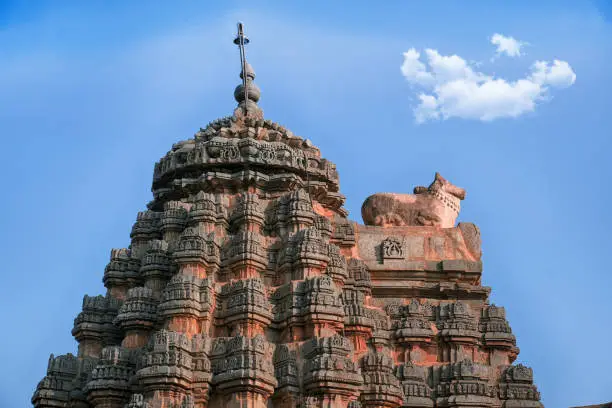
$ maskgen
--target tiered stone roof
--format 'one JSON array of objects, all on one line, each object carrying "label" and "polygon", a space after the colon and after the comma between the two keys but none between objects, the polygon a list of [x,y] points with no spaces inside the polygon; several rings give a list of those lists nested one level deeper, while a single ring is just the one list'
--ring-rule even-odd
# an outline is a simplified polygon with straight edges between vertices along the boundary
[{"label": "tiered stone roof", "polygon": [[[79,343],[78,355],[51,356],[48,371],[32,397],[33,406],[71,408],[346,407],[541,407],[531,368],[512,364],[519,352],[503,308],[488,303],[490,289],[481,285],[480,235],[473,223],[441,228],[436,214],[418,213],[411,224],[410,211],[367,209],[379,225],[360,225],[347,220],[335,165],[323,158],[310,141],[297,137],[284,127],[263,118],[253,69],[246,63],[246,79],[234,92],[239,106],[231,117],[216,120],[197,132],[193,138],[177,143],[155,166],[152,189],[153,199],[135,219],[129,248],[113,249],[102,279],[108,292],[103,296],[84,296],[82,312],[76,317],[73,334]],[[428,189],[420,187],[421,200],[437,200],[458,213],[458,199],[444,198],[441,177]]]}]

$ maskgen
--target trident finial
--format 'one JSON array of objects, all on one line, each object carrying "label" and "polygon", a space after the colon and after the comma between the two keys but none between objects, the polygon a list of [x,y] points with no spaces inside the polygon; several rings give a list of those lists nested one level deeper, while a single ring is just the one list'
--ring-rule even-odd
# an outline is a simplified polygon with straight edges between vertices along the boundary
[{"label": "trident finial", "polygon": [[246,60],[244,45],[249,43],[249,41],[244,34],[243,24],[240,21],[237,25],[238,29],[237,36],[234,41],[235,44],[239,46],[241,61],[241,73],[242,83],[234,90],[234,96],[239,105],[237,110],[242,110],[244,115],[247,116],[263,117],[263,112],[257,105],[260,95],[260,90],[253,82],[255,76],[255,72]]},{"label": "trident finial", "polygon": [[234,40],[233,43],[239,46],[241,63],[241,74],[243,85],[245,106],[244,104],[245,115],[247,112],[248,90],[247,84],[246,65],[246,58],[244,45],[249,43],[249,39],[244,35],[244,28],[242,22],[237,22],[237,36]]}]

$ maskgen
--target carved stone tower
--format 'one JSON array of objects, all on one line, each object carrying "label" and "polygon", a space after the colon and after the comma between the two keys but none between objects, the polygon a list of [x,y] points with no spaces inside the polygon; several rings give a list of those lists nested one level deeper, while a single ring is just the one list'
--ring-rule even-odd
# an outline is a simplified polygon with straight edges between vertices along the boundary
[{"label": "carved stone tower", "polygon": [[490,288],[481,286],[480,237],[478,227],[467,223],[454,224],[464,192],[438,175],[429,187],[417,187],[414,194],[377,194],[367,199],[363,208],[364,226],[347,220],[335,165],[323,158],[315,145],[262,116],[254,71],[244,57],[245,38],[240,25],[236,42],[241,48],[242,82],[234,92],[238,106],[231,117],[215,120],[190,139],[175,144],[155,165],[152,188],[153,199],[135,219],[129,248],[111,250],[110,260],[103,273],[106,295],[85,296],[72,332],[79,344],[77,355],[51,355],[46,376],[38,385],[31,401],[38,408],[354,407],[541,407],[530,368],[512,364],[519,352],[503,308],[488,303]]}]

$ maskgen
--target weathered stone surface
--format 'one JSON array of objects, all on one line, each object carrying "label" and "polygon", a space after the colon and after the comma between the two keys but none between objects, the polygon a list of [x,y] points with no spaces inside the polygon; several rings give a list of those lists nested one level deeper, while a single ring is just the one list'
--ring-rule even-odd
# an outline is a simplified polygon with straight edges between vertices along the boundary
[{"label": "weathered stone surface", "polygon": [[153,199],[133,224],[129,248],[114,249],[103,276],[107,294],[85,297],[72,332],[79,344],[78,355],[51,356],[47,373],[34,392],[32,402],[36,408],[183,408],[228,407],[240,408],[339,407],[541,407],[531,368],[512,364],[519,351],[503,308],[489,304],[490,289],[481,285],[482,268],[480,231],[473,223],[454,223],[465,192],[437,175],[432,186],[415,188],[415,195],[375,194],[364,203],[364,226],[347,219],[335,166],[323,158],[317,148],[277,123],[263,119],[253,68],[244,64],[243,82],[234,93],[239,106],[231,117],[215,120],[188,140],[177,143],[154,167]]}]

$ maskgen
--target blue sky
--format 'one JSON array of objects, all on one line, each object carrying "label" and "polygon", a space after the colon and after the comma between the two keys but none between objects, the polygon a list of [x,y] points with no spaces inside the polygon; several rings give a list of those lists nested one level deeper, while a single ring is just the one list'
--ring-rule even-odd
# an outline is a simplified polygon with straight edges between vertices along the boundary
[{"label": "blue sky", "polygon": [[[612,400],[612,355],[606,350],[612,331],[609,296],[612,280],[608,269],[612,227],[610,181],[611,126],[609,68],[612,64],[612,8],[608,1],[389,1],[374,9],[371,2],[228,2],[0,1],[0,147],[4,157],[0,165],[5,178],[0,209],[0,243],[4,281],[0,288],[5,334],[0,341],[0,354],[5,365],[0,382],[0,407],[28,406],[33,389],[45,373],[48,355],[77,351],[70,331],[84,295],[105,293],[101,280],[111,249],[128,246],[131,223],[149,200],[153,164],[177,141],[185,139],[213,119],[230,114],[235,106],[232,93],[239,80],[238,52],[232,44],[237,19],[244,21],[251,42],[246,53],[256,72],[265,116],[312,140],[338,167],[351,218],[360,221],[360,205],[367,196],[378,191],[410,192],[413,186],[431,182],[435,170],[468,191],[459,219],[479,224],[483,236],[484,284],[492,287],[492,302],[504,306],[522,352],[518,360],[532,367],[546,407],[564,407]],[[474,70],[509,83],[531,75],[534,61],[565,60],[576,74],[575,83],[562,89],[547,89],[532,110],[488,121],[458,116],[415,122],[414,110],[421,88],[402,75],[403,53],[414,47],[424,61],[427,47],[445,56],[458,55]],[[521,56],[496,55],[490,39],[495,32],[529,43]]]}]

